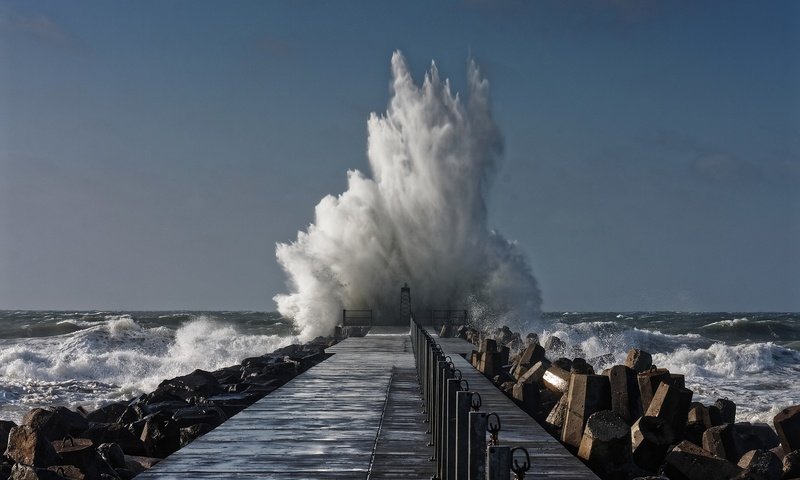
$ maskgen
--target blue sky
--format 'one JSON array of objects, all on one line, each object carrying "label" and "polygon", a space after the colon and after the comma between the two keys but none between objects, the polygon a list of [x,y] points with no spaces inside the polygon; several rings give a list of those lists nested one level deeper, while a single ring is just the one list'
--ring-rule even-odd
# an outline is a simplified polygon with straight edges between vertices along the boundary
[{"label": "blue sky", "polygon": [[344,191],[347,169],[366,169],[366,121],[370,112],[383,112],[387,103],[391,51],[402,50],[419,79],[434,58],[441,72],[463,91],[467,55],[475,57],[491,82],[495,117],[505,138],[505,155],[489,201],[490,223],[526,250],[542,288],[545,310],[800,310],[800,13],[795,2],[665,2],[624,0],[522,2],[469,0],[444,2],[53,2],[0,0],[0,308],[129,309],[273,309],[272,295],[285,291],[284,277],[274,258],[274,243],[291,240],[312,221],[313,207],[323,195]]}]

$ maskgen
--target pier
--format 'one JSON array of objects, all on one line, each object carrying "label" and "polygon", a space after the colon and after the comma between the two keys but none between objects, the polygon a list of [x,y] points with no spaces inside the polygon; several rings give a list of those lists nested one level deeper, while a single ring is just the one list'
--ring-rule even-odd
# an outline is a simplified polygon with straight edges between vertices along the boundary
[{"label": "pier", "polygon": [[[525,447],[530,457],[530,468],[524,478],[597,479],[595,475],[461,356],[474,348],[462,339],[439,339],[433,331],[417,326],[413,336],[407,327],[374,327],[365,337],[350,337],[327,350],[332,356],[295,378],[216,428],[137,477],[143,479],[301,478],[312,479],[393,479],[469,478],[460,474],[456,477],[452,468],[441,477],[442,459],[435,460],[434,446],[430,446],[436,420],[422,407],[432,399],[423,400],[418,377],[426,361],[420,362],[426,353],[419,351],[424,341],[432,342],[452,363],[451,370],[458,370],[473,392],[479,392],[482,402],[481,411],[496,413],[502,421],[498,446]],[[507,468],[503,478],[511,478]]]}]

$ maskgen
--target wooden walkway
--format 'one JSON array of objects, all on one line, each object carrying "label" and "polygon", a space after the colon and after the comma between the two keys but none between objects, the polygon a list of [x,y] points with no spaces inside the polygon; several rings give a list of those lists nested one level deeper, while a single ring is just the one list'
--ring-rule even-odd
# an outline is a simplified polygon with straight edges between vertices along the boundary
[{"label": "wooden walkway", "polygon": [[[408,329],[404,333],[382,334],[378,331],[365,337],[347,339],[328,349],[333,356],[305,372],[233,417],[217,428],[137,477],[144,480],[245,478],[253,479],[430,479],[435,465],[428,460],[431,454],[421,412],[421,404]],[[474,347],[462,339],[437,339],[474,390],[481,394],[484,412],[498,412],[502,422],[500,444],[523,445],[532,455],[532,467],[525,478],[592,479],[598,478],[458,354],[470,352]]]},{"label": "wooden walkway", "polygon": [[527,449],[531,458],[531,468],[524,478],[573,479],[578,480],[589,479],[598,480],[597,476],[577,458],[550,435],[532,418],[507,397],[488,379],[461,356],[477,348],[474,345],[459,338],[439,338],[432,329],[428,329],[442,349],[445,354],[449,354],[456,368],[462,372],[462,376],[468,381],[471,390],[480,392],[482,402],[481,411],[497,413],[500,418],[502,430],[499,434],[500,445],[521,446]]},{"label": "wooden walkway", "polygon": [[427,442],[409,337],[407,333],[390,335],[371,335],[361,338],[349,338],[327,350],[335,355],[305,372],[233,417],[217,428],[169,457],[150,470],[139,475],[136,479],[208,479],[237,478],[282,479],[431,478],[434,464],[428,461],[431,451]]}]

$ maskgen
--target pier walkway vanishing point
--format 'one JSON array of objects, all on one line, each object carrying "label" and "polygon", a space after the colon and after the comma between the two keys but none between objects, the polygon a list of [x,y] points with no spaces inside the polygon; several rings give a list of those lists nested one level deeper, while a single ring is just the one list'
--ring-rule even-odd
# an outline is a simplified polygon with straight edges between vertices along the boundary
[{"label": "pier walkway vanishing point", "polygon": [[[375,327],[366,337],[350,337],[326,350],[334,355],[305,372],[137,477],[142,480],[247,478],[252,479],[431,479],[435,463],[428,460],[432,452],[423,413],[408,327]],[[598,478],[458,354],[471,351],[472,345],[460,339],[438,339],[445,352],[449,353],[473,389],[482,394],[483,410],[497,412],[503,420],[500,444],[523,445],[531,455],[531,468],[525,478],[592,479]]]}]

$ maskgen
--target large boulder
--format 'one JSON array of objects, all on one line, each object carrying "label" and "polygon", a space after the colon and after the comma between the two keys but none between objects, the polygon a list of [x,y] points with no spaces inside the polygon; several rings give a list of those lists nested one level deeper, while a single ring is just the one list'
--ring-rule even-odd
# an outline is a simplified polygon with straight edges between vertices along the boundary
[{"label": "large boulder", "polygon": [[[171,397],[187,401],[194,397],[201,397],[206,398],[221,393],[224,391],[217,379],[212,373],[198,369],[190,374],[173,378],[162,382],[154,393],[163,393]],[[163,400],[168,400],[168,397]]]},{"label": "large boulder", "polygon": [[8,440],[8,445],[4,455],[15,462],[31,466],[42,467],[47,467],[56,464],[60,458],[48,439],[41,433],[30,426],[26,425],[11,428]]},{"label": "large boulder", "polygon": [[165,458],[180,448],[180,432],[178,423],[173,420],[171,416],[163,413],[158,413],[147,418],[144,422],[140,438],[144,443],[149,457]]},{"label": "large boulder", "polygon": [[87,414],[86,417],[87,421],[91,422],[106,423],[113,423],[118,421],[128,406],[125,402],[114,402],[103,406]]},{"label": "large boulder", "polygon": [[783,469],[783,478],[787,479],[800,478],[800,450],[796,450],[786,454],[782,459]]},{"label": "large boulder", "polygon": [[211,431],[214,427],[211,425],[204,423],[196,424],[187,427],[181,428],[179,433],[180,437],[180,449],[192,442],[199,437]]},{"label": "large boulder", "polygon": [[79,436],[88,428],[89,424],[88,420],[80,414],[63,407],[55,407],[51,409],[35,408],[30,411],[23,417],[22,424],[30,427],[51,440],[59,440],[67,436]]},{"label": "large boulder", "polygon": [[147,451],[145,447],[144,442],[125,425],[105,423],[92,423],[83,436],[92,440],[94,444],[98,445],[106,443],[111,443],[118,444],[126,454],[133,455],[146,455]]},{"label": "large boulder", "polygon": [[52,444],[57,453],[61,456],[63,464],[75,466],[89,479],[101,478],[104,474],[107,475],[115,476],[114,470],[98,453],[91,440],[87,439],[75,438],[70,437],[63,440],[53,441]]}]

